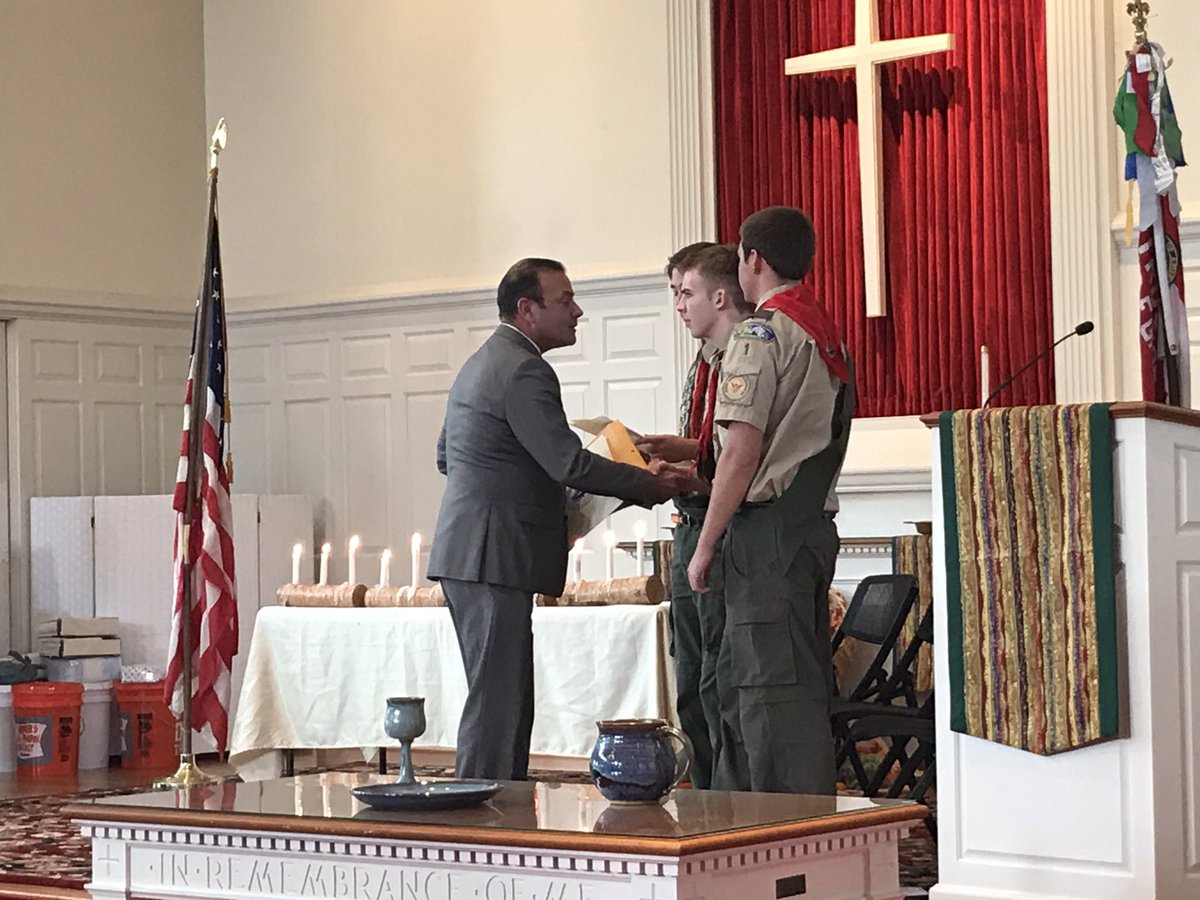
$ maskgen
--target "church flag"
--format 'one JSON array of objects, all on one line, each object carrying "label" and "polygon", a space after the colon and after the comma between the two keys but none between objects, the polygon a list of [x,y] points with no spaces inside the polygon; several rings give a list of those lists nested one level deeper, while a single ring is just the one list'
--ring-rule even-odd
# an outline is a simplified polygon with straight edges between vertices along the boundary
[{"label": "church flag", "polygon": [[[1143,399],[1179,406],[1190,406],[1189,339],[1179,232],[1179,203],[1177,193],[1177,167],[1185,165],[1181,135],[1165,74],[1171,63],[1160,45],[1144,40],[1128,54],[1126,70],[1118,86],[1113,113],[1126,138],[1125,179],[1138,184],[1139,200],[1138,264],[1141,277],[1139,321]],[[1132,234],[1132,208],[1127,228]]]},{"label": "church flag", "polygon": [[[174,711],[181,716],[185,690],[192,690],[190,709],[192,730],[209,729],[219,750],[225,752],[228,743],[232,661],[238,646],[238,623],[230,493],[230,460],[226,454],[227,388],[224,296],[216,202],[216,170],[210,176],[208,207],[208,236],[202,285],[196,306],[191,359],[186,391],[180,458],[173,504],[177,515],[174,565],[175,591],[166,693]],[[183,626],[187,620],[191,683],[185,681]],[[191,571],[191,607],[185,618],[185,576]],[[181,554],[185,534],[189,567]]]}]

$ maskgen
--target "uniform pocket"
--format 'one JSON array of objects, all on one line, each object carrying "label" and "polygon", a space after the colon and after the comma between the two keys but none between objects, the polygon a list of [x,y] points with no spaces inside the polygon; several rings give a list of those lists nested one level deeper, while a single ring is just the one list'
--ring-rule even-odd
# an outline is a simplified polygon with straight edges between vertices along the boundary
[{"label": "uniform pocket", "polygon": [[785,605],[778,602],[763,602],[741,609],[727,608],[726,634],[730,643],[732,679],[737,687],[765,687],[797,684],[798,677],[790,619]]}]

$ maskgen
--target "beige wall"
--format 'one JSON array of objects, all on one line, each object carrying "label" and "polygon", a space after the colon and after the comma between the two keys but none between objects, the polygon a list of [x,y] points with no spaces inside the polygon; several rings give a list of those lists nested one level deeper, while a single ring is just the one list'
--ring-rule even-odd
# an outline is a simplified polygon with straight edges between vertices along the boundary
[{"label": "beige wall", "polygon": [[656,270],[671,249],[665,6],[644,0],[449,0],[439,3],[356,0],[207,0],[205,7],[206,84],[209,117],[226,116],[231,136],[222,171],[222,203],[228,289],[237,309],[495,285],[507,265],[524,254],[560,257],[575,277]]},{"label": "beige wall", "polygon": [[202,0],[36,0],[0,0],[0,157],[5,171],[0,181],[0,300],[53,300],[111,306],[184,309],[193,300],[200,272],[205,206],[205,146]]}]

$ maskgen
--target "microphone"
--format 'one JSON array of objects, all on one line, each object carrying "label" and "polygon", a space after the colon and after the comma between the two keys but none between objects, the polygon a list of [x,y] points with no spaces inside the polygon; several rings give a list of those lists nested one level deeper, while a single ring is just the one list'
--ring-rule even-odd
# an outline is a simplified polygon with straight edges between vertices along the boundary
[{"label": "microphone", "polygon": [[1095,326],[1092,321],[1087,320],[1078,324],[1072,331],[1061,337],[1042,350],[1025,364],[1001,382],[986,398],[982,408],[986,409],[997,395],[1006,388],[1019,376],[1033,366],[1060,344],[1072,337],[1078,335],[1082,336],[1088,334],[1094,330]]}]

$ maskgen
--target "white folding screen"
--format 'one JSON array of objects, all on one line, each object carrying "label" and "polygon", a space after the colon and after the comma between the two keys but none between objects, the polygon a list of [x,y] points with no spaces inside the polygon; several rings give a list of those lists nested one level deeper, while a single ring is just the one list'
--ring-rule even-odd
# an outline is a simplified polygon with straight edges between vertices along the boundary
[{"label": "white folding screen", "polygon": [[[172,545],[175,516],[170,495],[142,495],[31,499],[34,622],[61,615],[118,617],[124,663],[166,666],[173,595]],[[257,611],[261,606],[275,603],[275,589],[290,578],[290,548],[296,542],[312,545],[312,501],[309,497],[235,494],[232,500],[240,637],[232,678],[235,707]],[[198,743],[197,753],[211,749]]]},{"label": "white folding screen", "polygon": [[30,550],[32,617],[33,623],[59,616],[89,617],[94,614],[95,604],[94,579],[93,497],[53,497],[32,499],[30,510]]}]

